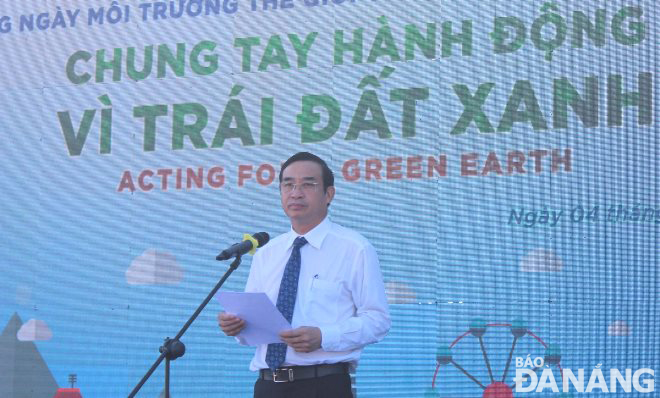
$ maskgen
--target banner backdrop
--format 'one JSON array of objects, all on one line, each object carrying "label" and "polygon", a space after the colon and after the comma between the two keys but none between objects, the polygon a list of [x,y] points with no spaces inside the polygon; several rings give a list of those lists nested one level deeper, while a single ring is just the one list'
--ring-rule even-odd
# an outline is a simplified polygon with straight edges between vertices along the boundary
[{"label": "banner backdrop", "polygon": [[[365,350],[354,380],[358,397],[422,397],[653,396],[660,359],[658,241],[660,220],[658,110],[658,3],[647,1],[228,0],[131,1],[4,1],[0,6],[0,178],[3,190],[0,200],[2,291],[0,298],[0,397],[51,397],[77,387],[83,397],[125,397],[157,357],[162,338],[173,337],[228,266],[213,259],[217,253],[249,232],[284,233],[290,226],[280,207],[277,175],[282,162],[297,151],[310,151],[326,159],[336,174],[337,196],[330,209],[332,220],[366,235],[379,252],[394,324],[386,340]],[[184,337],[187,355],[171,364],[173,397],[249,397],[255,376],[246,369],[253,351],[222,335],[215,321],[220,305],[214,299]],[[251,265],[248,256],[223,289],[242,291]],[[159,396],[164,387],[161,367],[137,396]],[[530,374],[519,388],[513,387],[515,374]],[[575,377],[563,391],[569,369]]]}]

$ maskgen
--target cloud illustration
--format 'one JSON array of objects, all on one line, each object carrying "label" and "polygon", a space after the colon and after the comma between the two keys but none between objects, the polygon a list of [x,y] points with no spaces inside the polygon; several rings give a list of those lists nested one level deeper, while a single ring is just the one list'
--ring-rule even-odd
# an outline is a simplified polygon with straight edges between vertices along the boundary
[{"label": "cloud illustration", "polygon": [[23,324],[17,333],[17,339],[20,341],[46,341],[52,339],[52,332],[48,326],[45,321],[35,319],[31,319]]},{"label": "cloud illustration", "polygon": [[417,299],[415,291],[407,284],[402,282],[386,282],[385,287],[388,303],[393,304],[407,304],[416,303]]},{"label": "cloud illustration", "polygon": [[147,285],[178,284],[183,278],[183,269],[178,265],[174,256],[168,252],[158,251],[154,249],[148,249],[141,255],[134,259],[125,274],[127,283],[133,285]]},{"label": "cloud illustration", "polygon": [[553,251],[541,248],[539,248],[531,251],[521,260],[519,270],[522,272],[560,272],[563,267],[562,259]]},{"label": "cloud illustration", "polygon": [[609,325],[608,330],[608,335],[613,336],[630,336],[632,333],[632,328],[625,321],[621,320],[616,320]]}]

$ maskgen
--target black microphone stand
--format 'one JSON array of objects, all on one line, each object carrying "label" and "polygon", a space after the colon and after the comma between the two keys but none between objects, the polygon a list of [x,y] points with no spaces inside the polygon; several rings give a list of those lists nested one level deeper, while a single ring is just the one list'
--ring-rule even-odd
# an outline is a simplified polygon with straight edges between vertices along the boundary
[{"label": "black microphone stand", "polygon": [[134,398],[144,384],[158,367],[165,358],[165,379],[164,384],[165,398],[170,398],[169,390],[170,368],[170,361],[178,358],[184,355],[185,351],[185,345],[179,340],[201,312],[221,287],[232,272],[237,269],[241,261],[241,255],[237,255],[223,276],[213,289],[173,339],[165,338],[164,343],[158,350],[161,354],[148,371],[128,396],[128,398]]}]

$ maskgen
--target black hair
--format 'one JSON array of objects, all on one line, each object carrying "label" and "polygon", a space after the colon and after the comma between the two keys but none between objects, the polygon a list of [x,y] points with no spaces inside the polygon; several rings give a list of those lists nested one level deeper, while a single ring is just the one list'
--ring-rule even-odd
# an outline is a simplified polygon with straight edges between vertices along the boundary
[{"label": "black hair", "polygon": [[300,152],[295,154],[285,161],[282,165],[279,175],[279,182],[281,183],[284,170],[291,164],[298,161],[311,161],[320,165],[322,170],[322,174],[323,186],[325,192],[329,186],[334,186],[334,175],[332,171],[324,160],[317,156],[309,152]]}]

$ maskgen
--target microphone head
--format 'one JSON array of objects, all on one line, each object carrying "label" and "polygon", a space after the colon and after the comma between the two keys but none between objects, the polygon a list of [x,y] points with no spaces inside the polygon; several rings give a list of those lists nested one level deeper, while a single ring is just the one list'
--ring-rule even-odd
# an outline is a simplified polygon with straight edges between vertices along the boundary
[{"label": "microphone head", "polygon": [[268,233],[264,232],[259,232],[252,235],[254,239],[256,239],[258,243],[257,247],[261,247],[268,243],[270,238]]}]

